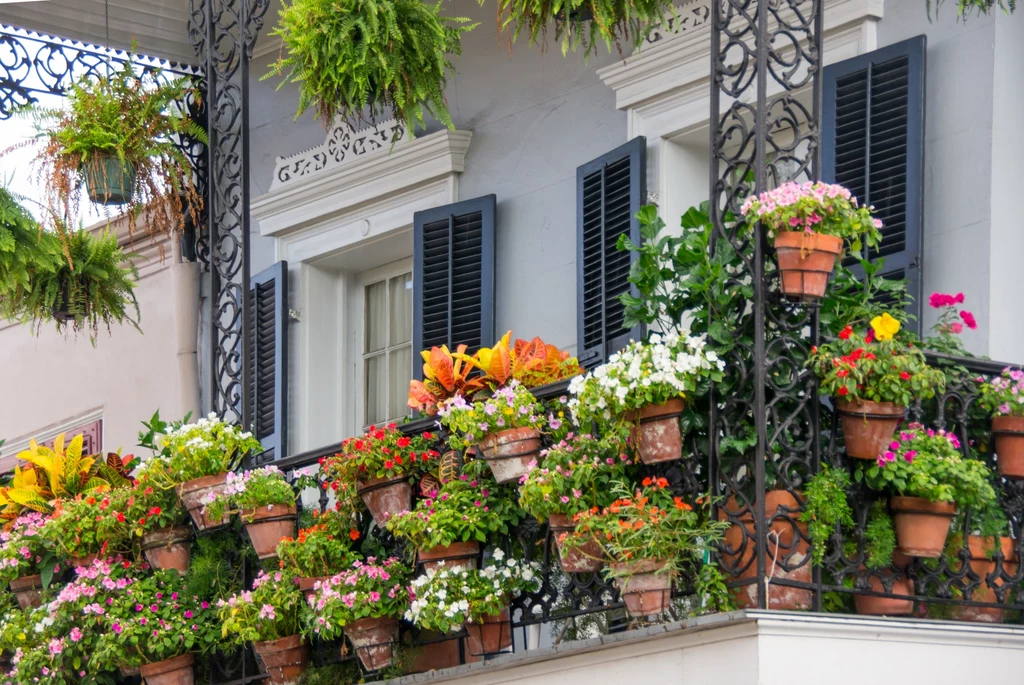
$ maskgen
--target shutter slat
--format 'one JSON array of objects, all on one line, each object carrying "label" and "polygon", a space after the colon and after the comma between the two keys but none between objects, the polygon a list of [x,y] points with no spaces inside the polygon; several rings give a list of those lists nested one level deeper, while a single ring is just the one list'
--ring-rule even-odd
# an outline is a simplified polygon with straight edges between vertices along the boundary
[{"label": "shutter slat", "polygon": [[262,443],[263,452],[253,458],[255,465],[287,457],[287,262],[282,261],[252,277],[250,282],[249,315],[252,328],[247,352],[249,371],[249,416],[252,422],[251,429],[254,435]]}]

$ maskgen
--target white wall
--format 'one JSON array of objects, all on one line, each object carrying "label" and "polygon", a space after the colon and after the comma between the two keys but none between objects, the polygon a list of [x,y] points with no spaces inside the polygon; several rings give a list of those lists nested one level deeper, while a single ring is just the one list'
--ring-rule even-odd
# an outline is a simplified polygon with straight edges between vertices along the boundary
[{"label": "white wall", "polygon": [[[618,54],[609,54],[603,46],[587,65],[581,55],[563,56],[553,43],[545,53],[521,40],[511,52],[497,40],[495,8],[468,0],[446,1],[444,9],[450,16],[468,16],[481,24],[463,38],[463,55],[454,59],[457,72],[446,88],[449,109],[457,128],[472,131],[473,139],[459,183],[459,200],[495,193],[498,201],[496,256],[496,326],[498,335],[511,328],[520,337],[542,336],[547,342],[574,349],[576,340],[575,308],[575,168],[626,141],[626,115],[614,107],[614,94],[596,76],[595,69],[618,60]],[[273,60],[278,53],[269,40],[258,52],[270,49],[270,54],[254,60],[251,84],[251,180],[254,199],[268,190],[276,156],[295,153],[323,142],[324,128],[309,115],[293,123],[297,95],[290,85],[275,93],[275,81],[258,82],[262,63]],[[258,236],[258,226],[254,225],[252,270],[254,274],[274,261],[273,241]],[[408,254],[413,253],[409,236]]]},{"label": "white wall", "polygon": [[[102,447],[106,452],[124,448],[123,454],[134,453],[141,422],[159,408],[164,418],[180,418],[198,404],[194,356],[187,354],[190,342],[194,341],[196,308],[195,264],[173,264],[174,256],[168,246],[166,261],[160,264],[155,246],[139,236],[134,247],[151,259],[137,261],[143,273],[136,290],[141,313],[141,334],[129,325],[101,331],[94,348],[85,334],[65,336],[46,325],[36,337],[28,326],[0,322],[0,355],[4,393],[0,393],[0,437],[8,441],[3,451],[5,468],[9,468],[19,439],[47,436],[54,425],[76,422],[81,416],[101,412],[103,423]],[[187,353],[178,358],[183,347]]]},{"label": "white wall", "polygon": [[[945,3],[931,23],[927,18],[925,2],[916,0],[886,0],[884,18],[877,27],[880,47],[922,34],[927,34],[924,202],[924,241],[923,282],[925,299],[931,292],[965,292],[965,307],[974,312],[980,324],[976,332],[965,331],[964,342],[975,354],[992,354],[992,326],[999,313],[994,311],[989,289],[994,266],[990,258],[993,218],[990,204],[993,160],[994,62],[995,19],[988,17],[957,22],[955,3]],[[931,328],[936,318],[925,302],[924,329]],[[1019,26],[1024,17],[1016,16],[1010,20]]]}]

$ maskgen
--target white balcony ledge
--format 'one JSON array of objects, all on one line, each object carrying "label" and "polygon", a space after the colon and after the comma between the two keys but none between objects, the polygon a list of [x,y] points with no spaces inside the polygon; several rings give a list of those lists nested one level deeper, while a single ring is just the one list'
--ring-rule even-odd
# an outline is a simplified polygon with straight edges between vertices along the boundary
[{"label": "white balcony ledge", "polygon": [[395,685],[457,681],[465,685],[486,685],[527,682],[531,685],[592,685],[646,683],[692,685],[717,683],[732,685],[860,685],[877,682],[921,683],[988,682],[1018,674],[1024,655],[1024,627],[786,612],[740,611],[647,628],[503,656],[479,663],[415,675],[391,681]]}]

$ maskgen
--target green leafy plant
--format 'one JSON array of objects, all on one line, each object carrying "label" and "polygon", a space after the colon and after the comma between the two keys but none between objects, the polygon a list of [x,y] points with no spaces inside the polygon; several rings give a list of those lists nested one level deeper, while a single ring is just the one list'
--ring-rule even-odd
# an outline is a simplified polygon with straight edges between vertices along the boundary
[{"label": "green leafy plant", "polygon": [[72,499],[60,500],[51,515],[40,528],[40,535],[58,557],[68,560],[93,554],[106,555],[128,551],[131,525],[125,518],[118,517],[109,497],[101,493],[94,495],[80,495]]},{"label": "green leafy plant", "polygon": [[[95,345],[101,323],[109,331],[114,324],[121,325],[127,323],[138,329],[140,313],[134,290],[137,284],[138,273],[131,256],[119,246],[117,235],[109,232],[96,234],[83,230],[66,232],[64,252],[57,267],[51,268],[49,257],[41,258],[32,276],[31,290],[20,287],[9,293],[1,293],[4,317],[31,323],[37,330],[46,322],[55,322],[58,330],[69,324],[75,331],[86,330]],[[40,238],[40,252],[46,255],[61,252],[56,238],[51,232],[44,232]]]},{"label": "green leafy plant", "polygon": [[311,639],[317,637],[328,640],[341,636],[344,626],[355,620],[363,618],[401,618],[408,607],[410,599],[408,585],[412,571],[397,558],[384,559],[378,566],[376,557],[368,557],[365,563],[356,561],[353,568],[316,584],[316,592],[310,601],[311,611],[304,613],[303,634]]},{"label": "green leafy plant", "polygon": [[229,471],[224,489],[218,494],[208,494],[202,500],[206,514],[211,520],[220,520],[228,513],[239,513],[244,520],[251,521],[257,508],[278,506],[287,507],[294,505],[296,498],[296,491],[286,478],[284,473],[273,464],[256,469],[247,470],[240,474]]},{"label": "green leafy plant", "polygon": [[454,68],[448,55],[461,55],[461,35],[477,26],[464,17],[441,17],[441,4],[409,0],[293,0],[281,8],[278,25],[271,34],[282,38],[287,56],[282,55],[264,78],[279,76],[285,79],[280,83],[296,83],[299,89],[298,115],[312,107],[326,127],[333,125],[336,115],[353,122],[366,116],[372,120],[390,110],[403,122],[406,130],[425,125],[425,112],[450,128],[454,128],[446,103],[444,88]]},{"label": "green leafy plant", "polygon": [[217,606],[222,627],[221,634],[229,642],[240,646],[256,641],[271,641],[299,634],[303,615],[307,608],[294,576],[278,571],[271,574],[262,571],[254,580],[252,590],[233,595],[226,600],[219,600]]},{"label": "green leafy plant", "polygon": [[486,435],[511,429],[527,427],[538,429],[543,425],[544,410],[533,395],[524,385],[514,381],[509,385],[495,390],[492,396],[486,399],[470,403],[460,394],[440,408],[441,423],[449,432],[449,444],[453,449],[461,450],[477,445]]},{"label": "green leafy plant", "polygon": [[218,475],[231,470],[247,452],[261,450],[261,443],[251,434],[225,422],[212,413],[194,423],[175,423],[162,426],[164,433],[153,438],[161,451],[167,450],[165,476],[176,484],[207,476]]},{"label": "green leafy plant", "polygon": [[[567,538],[563,544],[570,547],[583,545],[592,538],[599,541],[614,562],[649,560],[667,563],[660,573],[683,573],[693,577],[697,575],[708,551],[721,539],[729,523],[713,520],[706,500],[696,508],[673,494],[666,479],[647,477],[635,491],[628,483],[618,481],[611,484],[610,491],[617,498],[610,505],[596,512],[592,510],[575,515],[577,536]],[[605,574],[612,576],[628,575],[631,571],[618,571],[606,566]]]},{"label": "green leafy plant", "polygon": [[228,529],[200,536],[193,541],[190,568],[184,579],[187,595],[206,598],[225,597],[240,591],[242,587],[244,563],[234,563],[234,560],[246,560],[250,567],[258,567],[258,560],[251,545],[242,543],[242,539],[235,530]]},{"label": "green leafy plant", "polygon": [[864,534],[865,553],[866,553],[865,565],[872,570],[889,567],[893,562],[893,555],[897,547],[896,535],[893,522],[885,502],[880,499],[871,504],[868,513]]},{"label": "green leafy plant", "polygon": [[49,585],[49,579],[52,578],[55,559],[51,555],[40,533],[47,517],[37,512],[28,511],[17,518],[9,528],[0,532],[0,585],[6,586],[10,581],[21,577],[48,572],[45,585]]},{"label": "green leafy plant", "polygon": [[506,557],[500,549],[496,549],[492,559],[481,569],[443,569],[428,572],[412,581],[411,587],[414,597],[405,615],[406,619],[421,629],[436,630],[447,633],[460,630],[465,622],[478,623],[489,617],[498,615],[509,605],[509,601],[521,595],[538,591],[542,585],[537,565]]},{"label": "green leafy plant", "polygon": [[671,329],[662,334],[652,334],[647,342],[632,341],[624,350],[611,356],[607,362],[583,376],[573,377],[568,390],[574,396],[569,405],[577,425],[586,426],[593,422],[603,425],[611,421],[633,422],[628,414],[649,405],[662,404],[673,399],[706,392],[711,382],[722,380],[725,363],[702,337],[691,337],[685,330]]},{"label": "green leafy plant", "polygon": [[[979,17],[988,15],[997,7],[1005,13],[1010,14],[1016,10],[1016,0],[956,0],[957,14],[959,20],[965,20],[974,13]],[[937,18],[939,10],[945,0],[934,0],[935,18]],[[932,0],[926,0],[927,13],[930,21],[932,19]]]},{"label": "green leafy plant", "polygon": [[787,182],[758,196],[752,195],[747,198],[741,209],[749,227],[760,221],[771,238],[780,232],[799,231],[835,236],[851,242],[851,251],[860,252],[864,243],[870,246],[877,245],[881,238],[881,221],[872,217],[873,207],[861,207],[848,189],[840,185],[821,182]]},{"label": "green leafy plant", "polygon": [[431,447],[434,436],[430,431],[417,436],[407,436],[394,423],[381,427],[371,426],[367,432],[359,437],[349,438],[343,441],[341,451],[323,463],[322,468],[328,478],[341,481],[336,490],[343,484],[347,487],[355,487],[358,481],[366,481],[374,479],[393,479],[405,476],[413,477],[433,469],[440,454]]},{"label": "green leafy plant", "polygon": [[1024,371],[1012,368],[1005,368],[1000,376],[987,381],[979,377],[978,382],[979,391],[978,402],[992,417],[1003,416],[1024,416]]},{"label": "green leafy plant", "polygon": [[819,566],[824,558],[828,541],[840,526],[852,528],[854,524],[853,513],[847,498],[846,490],[851,484],[849,473],[845,469],[830,467],[826,465],[808,481],[804,488],[805,502],[801,520],[807,524],[808,535],[812,543],[812,561]]},{"label": "green leafy plant", "polygon": [[314,510],[314,520],[312,525],[300,529],[296,538],[283,538],[276,549],[281,569],[296,576],[309,578],[335,575],[351,567],[361,556],[350,547],[360,538],[359,530],[351,526],[351,519],[337,512],[329,510],[322,514]]},{"label": "green leafy plant", "polygon": [[616,2],[612,0],[500,0],[498,4],[498,24],[500,29],[511,31],[511,40],[516,40],[523,34],[528,35],[531,45],[543,40],[552,25],[563,55],[582,48],[586,57],[595,52],[602,41],[610,51],[613,45],[620,55],[628,48],[640,48],[651,31],[668,18],[677,19],[676,8],[670,0],[632,0],[628,2]]},{"label": "green leafy plant", "polygon": [[115,599],[114,604],[107,613],[109,629],[100,637],[93,658],[114,668],[135,666],[167,660],[190,652],[209,653],[216,649],[221,639],[221,627],[216,608],[206,599],[189,595],[184,591],[183,578],[175,571],[155,571],[152,575],[142,576]]},{"label": "green leafy plant", "polygon": [[869,260],[857,257],[857,262],[863,275],[856,275],[840,261],[836,264],[833,280],[820,302],[819,313],[822,330],[834,338],[846,327],[866,328],[871,320],[888,312],[900,312],[903,319],[907,321],[914,319],[907,312],[913,300],[907,289],[907,280],[881,275],[885,259]]},{"label": "green leafy plant", "polygon": [[623,436],[612,435],[599,438],[588,434],[571,437],[556,444],[541,454],[541,461],[527,473],[520,485],[520,504],[525,511],[542,522],[554,514],[571,516],[595,507],[605,507],[615,499],[609,488],[611,481],[622,477],[625,466],[632,464],[635,459],[626,452]]},{"label": "green leafy plant", "polygon": [[[70,220],[78,215],[79,192],[88,172],[99,172],[104,157],[116,158],[123,166],[135,168],[133,193],[125,208],[130,232],[135,232],[137,219],[144,214],[146,230],[153,232],[169,232],[183,229],[187,213],[198,224],[202,207],[202,196],[196,187],[191,165],[179,143],[189,139],[207,144],[206,131],[184,113],[187,99],[199,97],[199,92],[188,78],[166,79],[160,71],[137,71],[132,56],[108,74],[90,74],[76,81],[66,93],[65,107],[51,108],[33,105],[25,111],[34,118],[38,138],[43,144],[37,156],[49,208],[54,217]],[[58,222],[56,228],[68,246],[71,238]],[[73,251],[68,250],[68,256],[73,262]]]},{"label": "green leafy plant", "polygon": [[877,463],[862,464],[854,474],[857,481],[863,480],[870,488],[898,495],[923,498],[933,502],[954,502],[963,509],[982,510],[996,503],[996,494],[992,484],[992,474],[986,465],[980,461],[964,457],[960,452],[960,442],[954,433],[943,430],[926,429],[920,424],[914,423],[898,432],[887,450],[878,457]]},{"label": "green leafy plant", "polygon": [[146,469],[138,475],[136,483],[131,489],[123,489],[112,491],[107,498],[111,505],[112,516],[119,518],[119,513],[131,526],[131,535],[138,541],[148,533],[163,529],[186,524],[187,515],[175,491],[171,488],[163,487],[159,479],[151,478]]},{"label": "green leafy plant", "polygon": [[52,233],[43,231],[39,223],[19,202],[19,198],[0,185],[0,318],[16,320],[24,317],[23,303],[30,297],[40,276],[57,272],[66,261],[62,255],[59,242]]},{"label": "green leafy plant", "polygon": [[493,480],[471,480],[464,474],[458,478],[443,485],[439,492],[419,501],[413,511],[400,513],[390,518],[386,523],[387,529],[397,537],[409,540],[419,549],[427,549],[459,542],[473,541],[486,542],[491,534],[508,535],[521,518],[521,512],[516,505],[510,488],[496,485]]},{"label": "green leafy plant", "polygon": [[812,350],[808,363],[821,380],[821,388],[823,392],[845,401],[868,400],[878,402],[891,402],[899,406],[909,406],[915,398],[928,399],[945,388],[945,377],[941,370],[929,366],[921,349],[897,337],[901,327],[899,321],[887,314],[873,318],[867,336],[862,336],[849,325],[840,332],[837,339]]}]

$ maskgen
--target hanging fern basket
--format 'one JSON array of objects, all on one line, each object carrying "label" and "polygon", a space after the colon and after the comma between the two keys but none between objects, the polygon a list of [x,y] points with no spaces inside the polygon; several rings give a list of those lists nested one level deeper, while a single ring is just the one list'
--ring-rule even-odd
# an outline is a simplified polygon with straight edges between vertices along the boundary
[{"label": "hanging fern basket", "polygon": [[66,281],[61,285],[60,292],[53,305],[52,310],[52,314],[54,321],[61,325],[70,321],[74,321],[75,317],[71,310],[71,300],[69,283]]},{"label": "hanging fern basket", "polygon": [[89,198],[92,202],[108,205],[122,205],[131,203],[133,198],[137,171],[133,164],[125,164],[115,155],[100,153],[95,153],[84,167],[85,182]]}]

